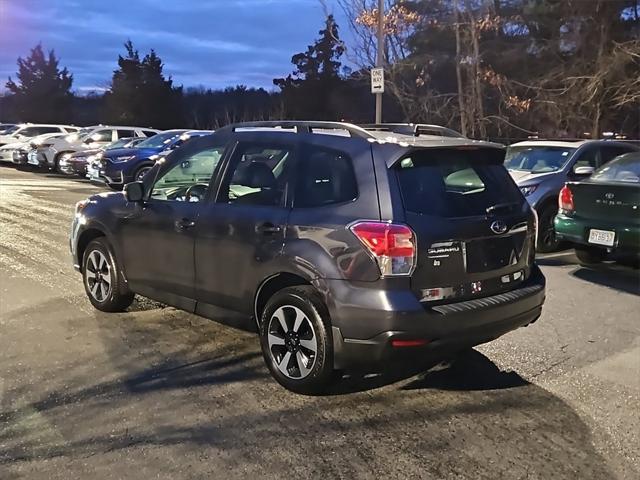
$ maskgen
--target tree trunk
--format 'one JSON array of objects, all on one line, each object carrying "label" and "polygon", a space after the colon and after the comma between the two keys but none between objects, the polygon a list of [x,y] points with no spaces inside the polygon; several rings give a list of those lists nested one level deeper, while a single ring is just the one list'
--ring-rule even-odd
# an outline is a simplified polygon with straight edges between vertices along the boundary
[{"label": "tree trunk", "polygon": [[461,61],[461,44],[460,25],[459,0],[454,0],[455,29],[456,47],[456,70],[458,99],[458,105],[460,117],[461,132],[463,136],[467,136],[468,132],[466,111],[462,80]]}]

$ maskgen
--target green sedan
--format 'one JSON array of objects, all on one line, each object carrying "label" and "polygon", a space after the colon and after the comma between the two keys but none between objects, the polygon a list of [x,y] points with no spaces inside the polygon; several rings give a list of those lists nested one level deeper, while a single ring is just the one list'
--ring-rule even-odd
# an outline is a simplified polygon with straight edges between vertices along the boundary
[{"label": "green sedan", "polygon": [[578,259],[582,264],[592,264],[602,261],[610,252],[636,258],[640,257],[640,153],[634,152],[619,156],[595,171],[589,179],[577,182],[568,182],[561,191],[559,197],[559,212],[555,219],[555,230],[560,240],[568,241],[574,245]]}]

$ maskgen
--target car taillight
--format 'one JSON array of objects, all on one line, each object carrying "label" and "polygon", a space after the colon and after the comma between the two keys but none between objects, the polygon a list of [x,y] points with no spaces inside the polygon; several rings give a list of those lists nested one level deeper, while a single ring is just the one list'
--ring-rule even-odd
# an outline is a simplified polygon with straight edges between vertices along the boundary
[{"label": "car taillight", "polygon": [[563,211],[567,212],[571,212],[575,210],[572,191],[565,185],[561,190],[559,196],[559,208]]},{"label": "car taillight", "polygon": [[375,259],[383,277],[390,276],[404,276],[412,274],[416,263],[416,238],[414,233],[408,226],[381,222],[358,222],[349,228],[363,244]]}]

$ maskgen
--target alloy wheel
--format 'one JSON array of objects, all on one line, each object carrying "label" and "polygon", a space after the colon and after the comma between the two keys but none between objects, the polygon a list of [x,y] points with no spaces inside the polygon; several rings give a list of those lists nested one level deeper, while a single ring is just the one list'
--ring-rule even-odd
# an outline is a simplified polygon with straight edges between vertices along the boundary
[{"label": "alloy wheel", "polygon": [[88,256],[85,274],[85,280],[89,291],[92,297],[98,302],[103,302],[108,299],[112,289],[112,281],[111,268],[106,257],[101,251],[93,250]]},{"label": "alloy wheel", "polygon": [[279,371],[289,378],[299,380],[308,376],[315,364],[318,350],[317,338],[312,323],[306,315],[300,308],[290,305],[286,305],[278,308],[273,314],[269,322],[267,341],[270,353]]}]

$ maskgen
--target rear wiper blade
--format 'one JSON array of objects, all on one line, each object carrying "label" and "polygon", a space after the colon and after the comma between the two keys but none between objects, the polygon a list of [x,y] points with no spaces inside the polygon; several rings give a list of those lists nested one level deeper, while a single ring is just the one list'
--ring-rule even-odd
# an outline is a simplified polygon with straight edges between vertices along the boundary
[{"label": "rear wiper blade", "polygon": [[494,213],[501,210],[512,210],[513,208],[518,206],[520,204],[513,202],[509,203],[505,203],[497,204],[490,206],[486,208],[486,213],[489,214]]}]

